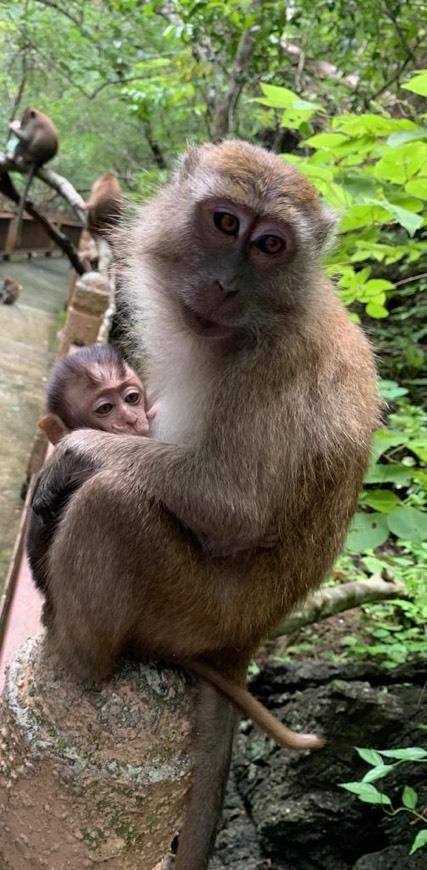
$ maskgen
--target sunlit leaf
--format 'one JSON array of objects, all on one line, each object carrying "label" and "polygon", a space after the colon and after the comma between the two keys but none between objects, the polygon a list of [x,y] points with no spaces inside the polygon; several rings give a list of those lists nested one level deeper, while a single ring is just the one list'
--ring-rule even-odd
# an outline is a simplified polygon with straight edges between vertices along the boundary
[{"label": "sunlit leaf", "polygon": [[427,97],[427,70],[411,78],[406,84],[402,85],[402,87],[414,93]]}]

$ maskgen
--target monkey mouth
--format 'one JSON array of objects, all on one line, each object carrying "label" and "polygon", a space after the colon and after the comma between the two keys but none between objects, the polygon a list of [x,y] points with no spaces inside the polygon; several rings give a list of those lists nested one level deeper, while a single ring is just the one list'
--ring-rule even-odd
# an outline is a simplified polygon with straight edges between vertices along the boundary
[{"label": "monkey mouth", "polygon": [[181,301],[181,305],[183,318],[186,325],[193,333],[201,337],[215,339],[226,338],[232,335],[235,330],[234,326],[219,323],[212,319],[200,314],[189,308]]}]

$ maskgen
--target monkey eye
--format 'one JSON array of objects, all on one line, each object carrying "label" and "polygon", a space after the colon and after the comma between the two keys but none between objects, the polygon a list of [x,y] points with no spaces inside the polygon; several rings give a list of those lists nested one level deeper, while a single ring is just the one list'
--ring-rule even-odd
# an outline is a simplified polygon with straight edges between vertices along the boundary
[{"label": "monkey eye", "polygon": [[141,393],[135,390],[132,390],[127,393],[124,398],[125,402],[131,404],[138,404],[141,398]]},{"label": "monkey eye", "polygon": [[214,223],[217,228],[218,229],[225,234],[232,235],[237,235],[239,228],[239,220],[234,214],[223,211],[215,211],[213,217]]},{"label": "monkey eye", "polygon": [[286,245],[285,241],[281,238],[277,236],[273,235],[269,235],[265,234],[258,238],[254,243],[256,247],[264,253],[268,255],[275,255],[279,253],[285,249]]},{"label": "monkey eye", "polygon": [[101,417],[106,416],[111,412],[113,408],[113,404],[110,402],[105,402],[100,405],[93,410],[96,415]]}]

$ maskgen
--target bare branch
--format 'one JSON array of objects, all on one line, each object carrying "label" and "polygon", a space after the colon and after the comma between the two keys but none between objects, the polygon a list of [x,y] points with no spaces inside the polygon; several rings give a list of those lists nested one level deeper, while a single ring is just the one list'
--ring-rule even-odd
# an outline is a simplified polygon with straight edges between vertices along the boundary
[{"label": "bare branch", "polygon": [[[41,168],[36,172],[36,176],[58,193],[66,200],[74,211],[85,228],[87,218],[86,214],[85,203],[83,199],[73,186],[66,178],[51,170]],[[7,154],[0,152],[0,173],[18,172],[25,175],[28,169],[17,163]]]},{"label": "bare branch", "polygon": [[[255,48],[255,29],[258,22],[256,22],[242,34],[236,53],[232,70],[229,77],[227,91],[224,99],[217,103],[213,113],[212,121],[210,125],[210,139],[215,142],[224,137],[229,131],[232,126],[232,116],[242,89],[242,75],[250,68]],[[263,0],[254,0],[251,12],[256,13],[262,8]]]},{"label": "bare branch", "polygon": [[398,598],[403,599],[409,599],[410,595],[403,584],[396,582],[388,582],[383,580],[379,574],[374,574],[368,580],[355,581],[331,587],[326,587],[311,595],[300,609],[293,612],[280,624],[270,636],[271,640],[283,635],[288,635],[306,626],[355,607],[359,607],[364,604]]},{"label": "bare branch", "polygon": [[82,23],[82,18],[72,15],[69,10],[50,0],[36,0],[36,2],[43,6],[48,8],[55,9],[67,18],[78,27],[81,27]]},{"label": "bare branch", "polygon": [[[36,221],[42,225],[46,233],[58,246],[66,255],[74,269],[81,275],[86,271],[86,264],[82,263],[79,257],[77,250],[68,238],[51,223],[48,218],[41,214],[32,204],[28,199],[24,204],[25,209]],[[17,204],[20,202],[20,195],[13,183],[8,173],[4,171],[0,173],[0,192],[9,199]]]}]

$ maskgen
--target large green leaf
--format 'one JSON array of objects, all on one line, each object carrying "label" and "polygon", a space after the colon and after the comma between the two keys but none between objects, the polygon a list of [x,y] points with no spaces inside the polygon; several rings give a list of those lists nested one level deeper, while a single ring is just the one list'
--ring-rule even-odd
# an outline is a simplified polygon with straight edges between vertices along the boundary
[{"label": "large green leaf", "polygon": [[388,517],[386,514],[357,512],[352,521],[346,540],[345,547],[352,552],[363,552],[367,550],[375,549],[386,541],[389,535],[389,529],[387,521]]},{"label": "large green leaf", "polygon": [[418,229],[423,225],[423,218],[412,212],[399,206],[393,204],[386,200],[371,200],[393,216],[398,223],[406,229],[410,236],[413,236]]},{"label": "large green leaf", "polygon": [[369,469],[365,478],[365,484],[384,484],[391,483],[398,486],[407,486],[413,478],[413,470],[402,464],[393,464],[389,463],[383,464],[374,463]]},{"label": "large green leaf", "polygon": [[419,747],[407,747],[407,748],[388,750],[378,750],[382,756],[398,760],[411,761],[418,761],[427,759],[427,750]]},{"label": "large green leaf", "polygon": [[419,849],[426,845],[427,845],[427,829],[423,829],[418,832],[415,838],[413,843],[409,854],[412,855]]},{"label": "large green leaf", "polygon": [[389,490],[376,489],[378,490],[367,490],[363,495],[363,503],[366,504],[373,509],[380,512],[389,513],[402,504],[400,499],[397,494]]},{"label": "large green leaf", "polygon": [[420,543],[424,540],[427,540],[427,512],[423,512],[405,504],[391,513],[387,516],[388,524],[390,531],[398,537],[404,540]]},{"label": "large green leaf", "polygon": [[402,87],[414,93],[427,97],[427,71],[424,71],[411,79],[405,84]]}]

